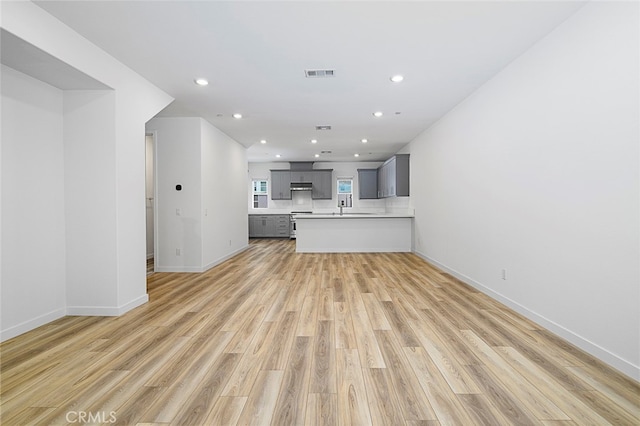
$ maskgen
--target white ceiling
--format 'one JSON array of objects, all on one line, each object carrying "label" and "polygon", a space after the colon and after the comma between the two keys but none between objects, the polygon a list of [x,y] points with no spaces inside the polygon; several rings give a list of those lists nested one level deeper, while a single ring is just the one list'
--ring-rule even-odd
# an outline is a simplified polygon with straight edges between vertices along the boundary
[{"label": "white ceiling", "polygon": [[109,89],[109,87],[54,57],[38,48],[3,29],[0,29],[0,62],[5,65],[35,78],[62,90],[86,90],[95,89],[100,90]]},{"label": "white ceiling", "polygon": [[[380,161],[391,156],[582,6],[584,2],[536,1],[407,2],[393,1],[309,2],[235,1],[39,1],[35,3],[177,99],[160,116],[201,116],[248,148],[248,161]],[[305,78],[304,69],[335,69],[334,78]],[[209,85],[201,88],[193,83],[198,76],[209,80]],[[406,77],[402,83],[392,83],[389,78],[396,73]],[[333,130],[317,131],[315,125],[331,125]],[[382,118],[373,117],[373,111],[383,111]],[[236,111],[244,116],[240,120],[231,117]],[[333,151],[315,158],[322,151]]]}]

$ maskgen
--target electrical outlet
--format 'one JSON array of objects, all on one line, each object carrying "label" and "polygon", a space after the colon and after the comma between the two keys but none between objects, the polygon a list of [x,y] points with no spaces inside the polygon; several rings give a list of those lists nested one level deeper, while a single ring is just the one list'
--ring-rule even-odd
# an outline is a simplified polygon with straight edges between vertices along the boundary
[{"label": "electrical outlet", "polygon": [[507,280],[507,271],[506,269],[502,269],[501,272],[501,276],[502,280]]},{"label": "electrical outlet", "polygon": [[176,209],[176,214],[177,216],[181,216],[181,209],[179,208]]},{"label": "electrical outlet", "polygon": [[229,246],[233,245],[232,244],[232,240],[229,240]]},{"label": "electrical outlet", "polygon": [[180,248],[176,248],[176,256],[181,256],[181,250]]}]

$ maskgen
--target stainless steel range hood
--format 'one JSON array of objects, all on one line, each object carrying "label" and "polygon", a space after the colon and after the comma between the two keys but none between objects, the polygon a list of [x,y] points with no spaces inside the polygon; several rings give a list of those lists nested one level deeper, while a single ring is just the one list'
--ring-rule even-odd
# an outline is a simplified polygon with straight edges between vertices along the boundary
[{"label": "stainless steel range hood", "polygon": [[290,190],[293,191],[312,191],[312,183],[310,182],[292,182],[290,185]]}]

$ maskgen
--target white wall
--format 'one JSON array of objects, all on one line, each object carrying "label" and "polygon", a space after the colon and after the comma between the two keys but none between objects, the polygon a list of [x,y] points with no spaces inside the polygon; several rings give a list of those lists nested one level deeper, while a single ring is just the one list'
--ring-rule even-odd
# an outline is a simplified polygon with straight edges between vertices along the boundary
[{"label": "white wall", "polygon": [[[60,123],[64,147],[53,144],[57,149],[55,158],[64,157],[62,190],[53,193],[58,202],[63,202],[65,243],[63,252],[66,262],[66,313],[77,315],[118,315],[146,301],[144,170],[145,156],[143,124],[171,101],[170,97],[31,2],[2,2],[2,28],[114,90],[103,92],[66,91],[62,96],[64,105]],[[2,340],[34,327],[44,313],[34,314],[20,297],[21,282],[11,278],[10,257],[5,247],[2,251],[2,303],[22,310],[29,319],[18,317],[2,318]],[[2,162],[29,170],[31,166],[20,152],[2,156]],[[23,127],[36,128],[50,126],[46,118],[36,115]],[[33,225],[29,215],[19,216],[10,226],[25,228]],[[8,138],[3,137],[3,145],[11,146],[21,137],[11,133]],[[38,102],[29,98],[28,87],[20,101],[31,102],[38,108]],[[22,262],[31,261],[32,254],[23,253]],[[3,109],[2,114],[3,127],[9,120]],[[8,226],[3,216],[3,239]],[[3,190],[3,209],[7,206]],[[15,324],[27,324],[17,328]],[[65,298],[64,290],[60,297]]]},{"label": "white wall", "polygon": [[[412,191],[416,214],[416,251],[638,380],[640,376],[640,339],[639,160],[638,3],[589,3],[545,38],[411,143]],[[507,269],[507,280],[501,279],[501,269]]]},{"label": "white wall", "polygon": [[[202,266],[201,179],[201,135],[199,118],[154,118],[147,123],[146,130],[156,136],[156,228],[156,271],[200,271]],[[183,190],[176,190],[176,185],[181,185]],[[181,253],[177,254],[177,248]]]},{"label": "white wall", "polygon": [[2,65],[1,71],[2,145],[1,187],[2,209],[2,289],[0,321],[3,337],[16,335],[65,315],[65,286],[66,280],[63,133],[63,95],[62,91]]},{"label": "white wall", "polygon": [[115,170],[114,121],[115,91],[82,91],[64,91],[64,152],[66,245],[67,267],[67,308],[75,312],[100,310],[100,307],[117,307],[117,290],[112,284],[117,281],[116,258],[116,235],[109,225],[114,222],[116,214],[116,188],[113,181]]},{"label": "white wall", "polygon": [[247,184],[247,170],[248,166],[245,148],[205,120],[201,119],[202,151],[202,170],[203,238],[203,253],[202,264],[204,269],[208,269],[234,254],[246,248],[248,243],[248,214],[246,202]]},{"label": "white wall", "polygon": [[[247,178],[246,149],[201,118],[162,118],[152,119],[147,125],[147,131],[154,133],[156,140],[156,171],[157,181],[156,200],[157,236],[156,271],[202,272],[247,247],[248,235],[246,196]],[[177,184],[183,185],[180,192],[175,189]],[[181,255],[176,255],[176,249],[180,249]],[[175,214],[178,208],[181,215]]]}]

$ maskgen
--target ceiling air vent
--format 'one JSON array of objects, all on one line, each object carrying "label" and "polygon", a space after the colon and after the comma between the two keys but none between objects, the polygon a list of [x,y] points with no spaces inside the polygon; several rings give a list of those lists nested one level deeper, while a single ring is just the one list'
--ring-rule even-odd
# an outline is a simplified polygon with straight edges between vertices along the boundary
[{"label": "ceiling air vent", "polygon": [[308,78],[321,78],[334,77],[335,73],[335,70],[329,69],[315,69],[313,70],[305,70],[305,76]]},{"label": "ceiling air vent", "polygon": [[324,150],[320,152],[322,153],[320,154],[330,154],[333,152],[329,150]]},{"label": "ceiling air vent", "polygon": [[331,130],[332,127],[329,125],[319,125],[315,126],[316,130]]}]

